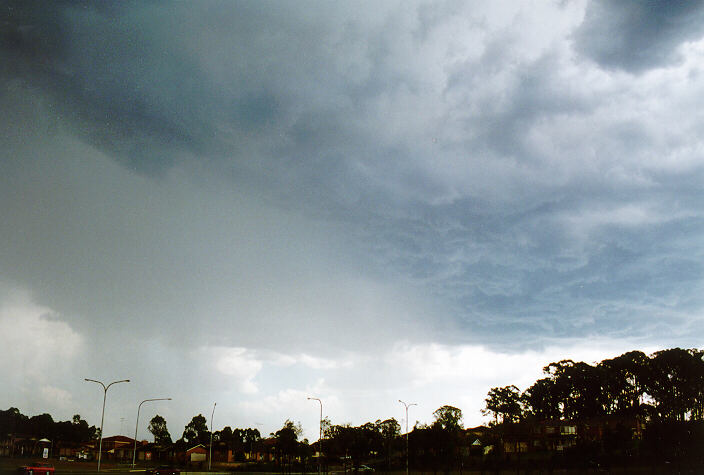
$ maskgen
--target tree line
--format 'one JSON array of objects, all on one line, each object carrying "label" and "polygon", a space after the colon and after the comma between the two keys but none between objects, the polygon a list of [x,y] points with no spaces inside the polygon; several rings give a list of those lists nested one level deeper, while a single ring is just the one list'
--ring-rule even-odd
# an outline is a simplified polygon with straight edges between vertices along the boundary
[{"label": "tree line", "polygon": [[576,420],[607,416],[638,416],[651,421],[678,421],[703,420],[704,413],[704,350],[673,348],[647,355],[640,351],[631,351],[595,364],[565,360],[548,364],[543,368],[544,376],[522,392],[514,385],[491,388],[486,399],[483,414],[492,416],[494,424],[530,419],[547,420],[555,419]]},{"label": "tree line", "polygon": [[[206,418],[201,414],[195,415],[184,428],[182,436],[173,443],[167,427],[166,420],[161,416],[157,414],[150,421],[148,428],[149,432],[153,435],[155,444],[161,446],[169,446],[173,444],[177,450],[184,450],[199,444],[209,446],[211,439],[211,433],[208,428]],[[259,430],[255,428],[233,428],[226,426],[222,430],[213,432],[212,437],[213,443],[231,450],[237,459],[243,460],[245,452],[252,452],[254,445],[262,438]]]},{"label": "tree line", "polygon": [[[269,447],[264,448],[261,434],[257,428],[232,428],[228,426],[212,433],[213,448],[231,450],[236,461],[244,461],[247,453],[257,452],[263,449],[273,451],[278,465],[287,470],[292,470],[301,464],[307,464],[308,470],[318,463],[342,463],[350,467],[355,467],[373,460],[377,466],[388,468],[399,468],[404,464],[399,455],[405,453],[405,445],[399,422],[394,418],[369,422],[356,426],[349,424],[332,424],[327,416],[323,421],[323,440],[312,444],[306,439],[301,440],[302,429],[300,424],[287,419],[280,430],[270,433]],[[90,425],[77,414],[71,421],[55,422],[48,413],[31,417],[25,416],[16,408],[0,411],[0,434],[24,437],[48,438],[54,442],[84,443],[97,440],[100,430]],[[410,435],[411,449],[434,454],[431,461],[426,456],[413,462],[426,464],[444,459],[454,452],[462,426],[462,410],[446,404],[434,412],[434,420],[430,425],[417,424]],[[165,418],[157,414],[149,421],[148,430],[153,436],[155,445],[182,451],[199,444],[206,446],[210,445],[211,435],[206,418],[201,414],[194,416],[184,428],[181,437],[173,442]],[[322,450],[324,456],[316,459],[313,455]]]},{"label": "tree line", "polygon": [[48,438],[53,441],[58,440],[78,443],[90,441],[99,437],[100,430],[94,426],[90,426],[79,414],[74,415],[71,421],[54,421],[51,415],[46,413],[29,417],[21,413],[17,408],[12,407],[6,410],[0,410],[0,435],[20,435],[37,438]]},{"label": "tree line", "polygon": [[[635,350],[594,364],[566,359],[550,363],[543,368],[544,376],[522,391],[514,385],[490,388],[481,413],[491,417],[490,428],[481,445],[498,444],[504,426],[508,424],[558,420],[578,422],[612,416],[628,419],[638,418],[647,425],[642,441],[636,441],[630,432],[604,435],[613,438],[598,449],[603,453],[606,447],[621,447],[623,453],[662,454],[662,460],[684,452],[694,439],[704,444],[704,350],[675,348],[648,354]],[[407,437],[402,437],[400,424],[393,418],[358,425],[334,424],[327,418],[323,420],[323,440],[310,444],[307,439],[301,440],[301,424],[288,420],[264,442],[258,429],[226,427],[211,434],[214,448],[231,450],[236,460],[246,460],[246,454],[262,450],[273,451],[279,463],[293,465],[295,460],[319,461],[313,455],[322,450],[325,459],[355,466],[372,460],[376,466],[392,469],[402,468],[408,442],[411,466],[418,468],[456,467],[462,464],[459,446],[467,436],[462,429],[462,410],[447,404],[437,409],[430,424],[416,424]],[[54,441],[85,442],[97,439],[100,431],[76,414],[71,421],[54,421],[49,414],[27,417],[14,407],[0,413],[0,435],[15,434],[39,438],[46,437]],[[210,445],[211,435],[206,418],[199,413],[185,426],[180,438],[173,442],[164,418],[158,414],[150,420],[149,430],[158,446],[184,450],[198,444]],[[700,452],[692,449],[692,457]]]},{"label": "tree line", "polygon": [[[366,463],[373,463],[376,467],[389,470],[402,468],[405,462],[404,454],[406,449],[399,422],[394,418],[369,422],[356,426],[349,424],[333,424],[327,417],[322,420],[323,439],[310,445],[307,439],[298,440],[302,432],[300,424],[287,420],[281,429],[269,435],[274,439],[276,458],[286,471],[301,470],[310,470],[316,463],[329,464],[342,464],[345,470]],[[423,455],[413,456],[413,465],[418,466],[449,466],[454,463],[456,449],[462,436],[462,411],[458,408],[445,404],[433,413],[434,421],[429,425],[417,424],[409,435],[409,445],[412,451]],[[323,456],[314,461],[311,456],[316,452],[322,452]]]}]

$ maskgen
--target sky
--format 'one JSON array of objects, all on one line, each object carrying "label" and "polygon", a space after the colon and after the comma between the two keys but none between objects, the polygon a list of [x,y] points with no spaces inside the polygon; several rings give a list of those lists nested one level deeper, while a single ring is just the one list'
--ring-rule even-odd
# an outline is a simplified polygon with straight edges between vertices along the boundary
[{"label": "sky", "polygon": [[486,422],[480,411],[489,388],[514,384],[523,390],[542,375],[542,366],[565,357],[592,363],[630,351],[704,347],[704,114],[704,3],[700,1],[370,1],[44,2],[5,0],[0,29],[0,409],[16,407],[29,416],[47,412],[60,421],[77,414],[99,426],[103,389],[83,379],[129,380],[108,390],[104,434],[133,435],[140,400],[172,397],[142,406],[137,436],[147,438],[148,419],[159,413],[175,440],[193,416],[214,414],[212,427],[256,427],[266,436],[289,419],[302,423],[305,438],[318,439],[319,397],[332,424],[357,424],[393,417],[406,426],[402,400],[412,403],[409,422],[431,423],[433,410],[447,403],[463,410],[465,427]]}]

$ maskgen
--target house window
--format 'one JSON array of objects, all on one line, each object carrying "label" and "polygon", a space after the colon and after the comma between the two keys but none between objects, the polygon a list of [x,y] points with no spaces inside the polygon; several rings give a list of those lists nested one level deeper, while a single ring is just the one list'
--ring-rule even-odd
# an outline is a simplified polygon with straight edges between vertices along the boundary
[{"label": "house window", "polygon": [[574,426],[561,426],[560,431],[561,429],[561,434],[567,435],[571,435],[576,434],[576,427]]}]

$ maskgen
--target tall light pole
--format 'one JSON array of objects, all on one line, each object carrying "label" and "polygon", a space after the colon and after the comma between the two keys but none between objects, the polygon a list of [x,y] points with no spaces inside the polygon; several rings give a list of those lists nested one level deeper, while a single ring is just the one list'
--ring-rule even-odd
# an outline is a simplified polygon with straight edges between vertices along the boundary
[{"label": "tall light pole", "polygon": [[407,403],[399,399],[399,402],[405,406],[406,422],[406,475],[410,474],[409,473],[409,442],[408,421],[408,410],[410,406],[418,405],[415,403]]},{"label": "tall light pole", "polygon": [[215,408],[216,407],[216,403],[215,401],[211,415],[210,434],[210,446],[209,450],[208,467],[209,472],[211,468],[212,452],[213,429],[213,420]]},{"label": "tall light pole", "polygon": [[104,396],[102,410],[100,431],[100,435],[98,457],[98,463],[97,470],[99,473],[101,463],[102,445],[103,431],[104,415],[106,399],[107,390],[114,384],[125,382],[130,382],[129,378],[125,380],[114,381],[106,385],[100,381],[86,378],[84,377],[85,381],[94,382],[99,384],[103,387],[104,391]]},{"label": "tall light pole", "polygon": [[142,404],[146,402],[153,401],[160,401],[171,400],[171,398],[157,398],[153,399],[148,399],[144,400],[139,404],[138,409],[136,423],[134,441],[133,459],[132,464],[132,468],[135,469],[136,452],[137,436],[139,417]]},{"label": "tall light pole", "polygon": [[308,396],[307,400],[317,400],[320,404],[320,418],[319,441],[319,452],[318,456],[319,466],[319,475],[321,474],[322,470],[322,451],[323,453],[322,446],[322,426],[323,418],[322,414],[323,414],[322,402],[319,398],[309,397]]}]

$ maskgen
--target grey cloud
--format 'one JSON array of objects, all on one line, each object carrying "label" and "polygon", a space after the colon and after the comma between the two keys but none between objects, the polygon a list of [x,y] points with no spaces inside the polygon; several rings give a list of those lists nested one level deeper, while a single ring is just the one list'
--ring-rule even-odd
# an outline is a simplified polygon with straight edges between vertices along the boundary
[{"label": "grey cloud", "polygon": [[704,33],[704,1],[669,1],[665,0],[626,2],[612,2],[604,0],[594,0],[588,3],[584,22],[575,35],[576,49],[606,68],[623,70],[634,73],[639,73],[657,67],[667,66],[680,61],[677,49],[684,42],[700,39]]},{"label": "grey cloud", "polygon": [[[57,135],[75,136],[125,167],[156,178],[149,186],[165,186],[171,173],[187,173],[195,181],[201,167],[248,196],[246,202],[224,200],[215,209],[265,203],[278,211],[265,218],[274,222],[289,213],[307,223],[290,226],[291,246],[284,227],[233,220],[221,228],[218,213],[203,216],[197,208],[205,202],[176,197],[180,213],[161,202],[132,223],[133,200],[109,214],[115,221],[140,227],[142,234],[125,237],[136,248],[119,250],[134,264],[142,260],[182,278],[175,289],[202,288],[218,302],[208,309],[217,314],[231,303],[226,282],[245,280],[203,249],[225,254],[233,243],[254,238],[227,235],[239,226],[253,226],[252,236],[275,235],[268,245],[277,252],[258,261],[239,256],[228,263],[265,268],[250,286],[278,287],[301,266],[316,279],[334,267],[334,258],[309,268],[304,261],[317,248],[345,249],[360,262],[354,273],[422,289],[447,305],[445,312],[434,317],[439,326],[467,325],[467,332],[454,337],[483,339],[513,325],[527,333],[544,327],[540,314],[558,336],[570,332],[601,293],[604,300],[635,299],[689,285],[685,278],[655,285],[641,267],[648,259],[647,223],[634,232],[621,233],[622,224],[595,228],[588,247],[570,233],[564,217],[648,199],[654,185],[661,189],[658,199],[680,211],[684,206],[677,198],[683,178],[692,182],[684,201],[701,202],[695,187],[702,169],[690,170],[689,177],[640,162],[651,153],[665,155],[692,139],[671,137],[664,147],[651,127],[627,113],[632,85],[620,83],[607,74],[582,80],[594,71],[549,42],[527,58],[518,22],[491,31],[488,18],[472,17],[468,27],[481,38],[480,55],[455,60],[454,49],[433,36],[453,18],[469,14],[456,4],[352,8],[319,3],[298,5],[263,3],[158,4],[137,2],[113,4],[58,4],[50,13],[14,6],[21,14],[8,26],[16,39],[4,42],[3,54],[18,60],[2,73],[45,107],[35,114],[59,123]],[[636,69],[656,64],[624,54],[641,38],[649,59],[665,58],[685,38],[694,38],[695,30],[685,12],[696,18],[698,7],[652,5],[653,17],[644,14],[646,7],[592,3],[577,37],[577,48],[607,65]],[[142,305],[167,320],[174,295],[149,282],[132,309],[136,314]],[[319,238],[304,231],[316,219],[330,225]],[[681,220],[660,227],[660,239],[680,233]],[[272,310],[254,293],[251,316]],[[95,229],[73,215],[72,220],[103,238],[113,228]],[[169,260],[166,235],[175,235],[177,259]],[[189,265],[206,274],[207,286],[188,276]],[[306,299],[304,290],[294,287],[282,302]],[[281,272],[274,263],[287,260],[289,251],[298,258]],[[181,215],[191,229],[209,229],[202,235],[177,227]],[[621,38],[621,43],[598,43],[601,38]],[[670,251],[655,249],[655,263]],[[147,185],[135,195],[148,201]],[[658,121],[667,123],[668,111],[659,111]],[[190,293],[188,312],[198,312]],[[101,266],[117,265],[96,255]],[[99,178],[85,176],[79,187]],[[613,176],[619,168],[627,183]],[[639,173],[648,186],[632,180]],[[147,289],[159,297],[151,304]],[[505,42],[509,26],[516,34]],[[141,267],[146,280],[154,272]],[[81,282],[95,280],[89,271]],[[687,275],[695,281],[696,266]],[[607,110],[613,101],[620,111]],[[683,247],[697,248],[689,239]]]},{"label": "grey cloud", "polygon": [[[110,432],[115,430],[117,409],[129,414],[138,398],[179,394],[164,410],[173,435],[195,414],[211,409],[214,395],[232,403],[227,424],[253,424],[256,413],[273,429],[306,403],[306,392],[326,390],[326,381],[347,397],[376,382],[355,411],[361,414],[388,389],[420,376],[407,365],[379,367],[379,358],[387,349],[419,344],[462,345],[469,342],[507,352],[564,346],[585,337],[641,343],[645,346],[701,346],[702,214],[704,207],[700,101],[704,85],[693,48],[682,68],[634,76],[613,69],[638,72],[674,61],[677,45],[700,34],[683,12],[699,19],[699,4],[675,4],[666,16],[661,4],[590,4],[583,25],[581,3],[453,2],[288,3],[16,2],[0,30],[0,271],[3,283],[26,291],[52,315],[36,321],[75,333],[84,344],[73,365],[45,377],[56,393],[69,388],[79,408],[98,408],[98,388],[81,388],[81,377],[130,377],[135,383],[115,393]],[[279,367],[271,354],[292,356],[305,352],[317,358],[349,358],[350,368]],[[212,362],[213,348],[246,349],[246,356],[219,369]],[[2,398],[15,398],[23,377],[12,373]],[[242,392],[243,384],[261,389],[250,402]],[[644,56],[625,57],[639,39]],[[601,34],[622,42],[597,42]],[[0,288],[0,310],[9,301]],[[240,362],[249,368],[239,373],[231,368]],[[26,403],[41,408],[42,401],[34,397]],[[661,11],[649,19],[645,7]]]}]

